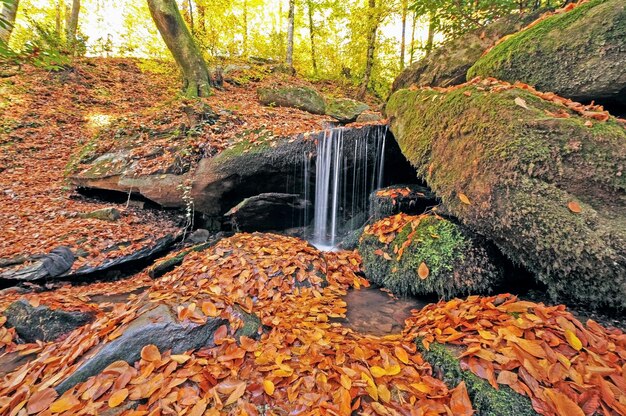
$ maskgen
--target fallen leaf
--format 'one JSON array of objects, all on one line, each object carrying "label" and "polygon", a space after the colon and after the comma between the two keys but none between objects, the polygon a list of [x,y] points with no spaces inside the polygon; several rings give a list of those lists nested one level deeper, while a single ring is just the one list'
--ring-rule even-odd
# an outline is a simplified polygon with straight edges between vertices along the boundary
[{"label": "fallen leaf", "polygon": [[581,213],[582,210],[580,206],[577,202],[573,201],[570,201],[567,206],[568,206],[569,210],[574,213]]},{"label": "fallen leaf", "polygon": [[425,280],[429,275],[429,269],[425,263],[423,262],[421,262],[418,268],[418,277],[419,275],[420,279]]},{"label": "fallen leaf", "polygon": [[275,386],[273,382],[271,380],[267,379],[266,378],[263,382],[263,388],[266,394],[270,396],[272,396],[273,395],[275,390]]},{"label": "fallen leaf", "polygon": [[145,360],[146,361],[151,362],[160,361],[161,359],[161,355],[158,349],[155,345],[151,344],[143,347],[141,351],[141,358]]},{"label": "fallen leaf", "polygon": [[59,394],[52,388],[47,388],[40,391],[35,392],[30,398],[26,407],[27,413],[30,414],[38,413],[44,410],[49,408]]},{"label": "fallen leaf", "polygon": [[471,203],[468,197],[463,193],[458,193],[458,197],[460,201],[464,204],[469,205],[471,205]]},{"label": "fallen leaf", "polygon": [[582,348],[582,344],[581,340],[577,337],[575,333],[569,329],[566,329],[564,333],[567,341],[570,346],[579,352]]},{"label": "fallen leaf", "polygon": [[514,101],[516,105],[517,105],[523,108],[528,110],[529,108],[527,105],[526,101],[520,97],[516,97]]},{"label": "fallen leaf", "polygon": [[120,405],[128,396],[129,392],[127,388],[123,388],[113,393],[110,397],[108,401],[108,404],[110,408],[114,408]]}]

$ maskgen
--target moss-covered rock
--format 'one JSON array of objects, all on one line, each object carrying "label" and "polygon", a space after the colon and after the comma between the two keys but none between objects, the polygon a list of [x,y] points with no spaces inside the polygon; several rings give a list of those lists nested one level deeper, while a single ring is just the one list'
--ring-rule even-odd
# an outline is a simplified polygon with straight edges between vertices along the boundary
[{"label": "moss-covered rock", "polygon": [[449,211],[471,229],[495,242],[506,256],[527,268],[546,284],[552,297],[584,302],[591,306],[626,307],[626,130],[623,124],[612,118],[603,122],[581,117],[561,104],[544,100],[530,92],[497,83],[484,81],[445,92],[430,90],[399,90],[388,101],[387,112],[391,119],[391,128],[404,154],[417,169],[418,173],[443,201]]},{"label": "moss-covered rock", "polygon": [[395,80],[392,87],[393,92],[411,85],[424,86],[439,86],[443,87],[465,83],[468,69],[480,58],[484,51],[493,46],[500,38],[517,31],[540,16],[545,9],[531,13],[522,15],[513,15],[501,18],[483,28],[470,32],[460,37],[448,41],[423,58],[406,68]]},{"label": "moss-covered rock", "polygon": [[257,92],[259,100],[263,105],[273,105],[283,107],[288,107],[295,108],[315,114],[325,114],[326,104],[322,95],[314,89],[306,87],[285,86],[287,87],[269,88],[259,88]]},{"label": "moss-covered rock", "polygon": [[344,123],[354,122],[362,112],[369,110],[369,106],[367,104],[347,98],[339,98],[335,99],[327,99],[326,114]]},{"label": "moss-covered rock", "polygon": [[472,66],[468,72],[468,79],[478,76],[491,76],[508,81],[522,81],[545,91],[553,91],[563,96],[579,100],[620,99],[626,102],[626,49],[623,42],[626,37],[626,3],[622,0],[591,0],[566,13],[556,14],[525,30],[512,36],[496,46]]},{"label": "moss-covered rock", "polygon": [[[362,257],[364,270],[369,279],[399,295],[427,295],[434,294],[446,298],[488,292],[502,280],[502,272],[491,259],[491,253],[488,246],[467,230],[460,226],[435,215],[411,216],[400,215],[380,221],[365,229],[358,246],[358,250]],[[388,222],[396,232],[384,235],[376,230],[385,228]],[[427,276],[420,275],[420,267],[423,263],[428,269]]]},{"label": "moss-covered rock", "polygon": [[464,381],[473,406],[479,416],[532,416],[537,415],[532,406],[530,399],[519,394],[506,385],[500,385],[498,390],[491,386],[488,381],[478,377],[470,371],[461,369],[459,358],[459,352],[454,346],[432,343],[427,351],[423,346],[419,339],[416,343],[420,352],[426,361],[430,364],[437,375],[451,388],[457,386],[460,382]]}]

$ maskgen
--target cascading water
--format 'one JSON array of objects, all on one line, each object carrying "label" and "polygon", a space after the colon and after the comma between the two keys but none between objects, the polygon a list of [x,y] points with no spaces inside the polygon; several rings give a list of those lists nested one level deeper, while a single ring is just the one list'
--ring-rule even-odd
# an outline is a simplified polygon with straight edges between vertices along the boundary
[{"label": "cascading water", "polygon": [[[323,249],[330,249],[336,245],[338,236],[348,222],[358,220],[360,215],[368,210],[369,194],[383,185],[384,175],[384,157],[387,129],[384,125],[365,129],[366,134],[352,135],[349,140],[344,135],[346,128],[336,128],[325,131],[323,137],[317,141],[315,168],[314,172],[311,171],[311,155],[305,152],[303,168],[304,180],[304,195],[306,200],[311,194],[309,187],[310,174],[315,173],[312,244]],[[308,213],[305,213],[305,221],[309,220]]]}]

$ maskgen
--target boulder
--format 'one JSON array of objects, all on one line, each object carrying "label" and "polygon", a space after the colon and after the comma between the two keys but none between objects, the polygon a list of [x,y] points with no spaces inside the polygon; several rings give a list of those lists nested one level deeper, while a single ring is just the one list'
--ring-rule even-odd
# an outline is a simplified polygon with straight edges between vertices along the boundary
[{"label": "boulder", "polygon": [[87,359],[67,378],[54,388],[58,393],[62,394],[77,384],[85,381],[90,377],[98,374],[112,363],[120,360],[125,361],[131,365],[139,360],[142,348],[147,345],[153,344],[161,351],[171,350],[173,354],[178,354],[203,347],[214,347],[213,334],[217,328],[227,323],[227,321],[219,318],[210,319],[204,324],[197,324],[187,321],[179,323],[175,315],[167,305],[160,305],[141,315],[129,324],[121,336],[108,343],[102,345],[94,355]]},{"label": "boulder", "polygon": [[473,65],[468,72],[468,78],[479,76],[490,76],[507,81],[520,81],[534,86],[542,91],[552,91],[560,95],[580,101],[605,101],[617,100],[626,103],[626,50],[623,43],[626,36],[626,5],[623,0],[592,0],[576,7],[571,11],[554,15],[508,38],[496,46]]},{"label": "boulder", "polygon": [[334,99],[327,99],[326,108],[326,114],[334,118],[343,123],[349,123],[354,121],[365,111],[369,110],[369,106],[367,104],[354,100],[346,98],[338,98]]},{"label": "boulder", "polygon": [[84,218],[89,218],[101,220],[106,221],[118,221],[121,217],[121,212],[117,209],[113,207],[107,207],[109,208],[104,208],[85,213],[79,215]]},{"label": "boulder", "polygon": [[56,310],[43,306],[34,307],[24,300],[19,300],[11,304],[3,313],[6,318],[6,326],[15,328],[16,332],[22,340],[28,343],[33,343],[39,341],[47,342],[52,341],[92,321],[94,317],[92,314],[83,312]]},{"label": "boulder", "polygon": [[428,209],[436,206],[440,202],[435,194],[426,187],[418,185],[403,185],[399,184],[377,190],[370,195],[369,199],[370,203],[369,210],[369,215],[370,221],[376,221],[386,217],[400,213],[414,215],[423,213]]},{"label": "boulder", "polygon": [[234,229],[241,231],[254,231],[283,230],[294,227],[301,223],[304,217],[305,210],[311,206],[311,202],[303,200],[298,194],[268,193],[264,193],[251,197],[247,198],[228,211],[225,216],[230,222]]},{"label": "boulder", "polygon": [[605,113],[578,106],[550,94],[544,94],[485,79],[449,91],[421,90],[400,90],[391,96],[386,110],[391,122],[391,128],[404,154],[417,169],[417,173],[442,200],[448,211],[469,228],[494,242],[510,260],[525,267],[547,286],[552,298],[583,302],[588,306],[626,308],[626,129],[623,123]]},{"label": "boulder", "polygon": [[492,261],[493,251],[488,244],[468,230],[450,221],[434,215],[410,216],[401,214],[378,221],[365,229],[358,246],[358,250],[363,260],[363,266],[366,276],[374,283],[382,286],[401,296],[418,295],[436,295],[447,298],[471,294],[488,293],[502,282],[502,270]]},{"label": "boulder", "polygon": [[379,122],[383,120],[383,118],[381,114],[377,112],[376,112],[367,111],[362,113],[357,117],[356,122],[359,123],[364,123]]},{"label": "boulder", "polygon": [[285,86],[287,87],[263,88],[259,88],[257,92],[259,100],[263,105],[273,105],[281,107],[287,107],[299,109],[314,114],[325,115],[326,105],[325,100],[321,94],[312,88],[306,87]]},{"label": "boulder", "polygon": [[407,88],[412,85],[423,86],[437,86],[444,87],[465,83],[468,69],[479,59],[484,52],[495,44],[498,40],[507,35],[516,32],[539,17],[543,11],[537,11],[532,13],[521,15],[516,14],[501,18],[482,28],[467,33],[457,38],[452,39],[435,49],[429,54],[405,68],[394,81],[392,87],[392,92],[403,88]]}]

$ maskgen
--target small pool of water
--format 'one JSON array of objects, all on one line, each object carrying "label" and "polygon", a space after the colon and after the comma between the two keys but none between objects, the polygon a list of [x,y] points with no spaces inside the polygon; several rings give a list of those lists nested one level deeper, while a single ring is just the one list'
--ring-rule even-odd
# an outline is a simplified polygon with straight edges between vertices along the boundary
[{"label": "small pool of water", "polygon": [[346,318],[337,320],[337,321],[359,333],[378,336],[382,336],[400,333],[404,327],[404,322],[411,314],[411,310],[416,309],[420,309],[430,302],[414,298],[408,299],[399,299],[394,297],[378,288],[371,287],[358,290],[350,290],[343,299],[347,304],[347,309]]}]

